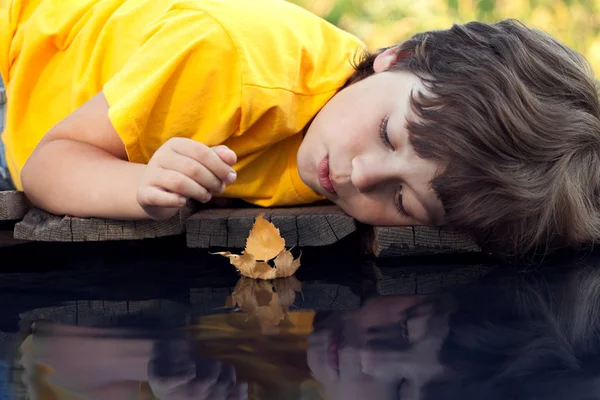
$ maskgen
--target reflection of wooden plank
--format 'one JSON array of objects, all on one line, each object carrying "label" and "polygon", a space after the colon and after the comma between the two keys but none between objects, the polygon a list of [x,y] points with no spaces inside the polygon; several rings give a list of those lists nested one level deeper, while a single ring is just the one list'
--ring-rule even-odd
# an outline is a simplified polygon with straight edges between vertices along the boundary
[{"label": "reflection of wooden plank", "polygon": [[224,310],[227,297],[231,295],[232,291],[230,288],[190,288],[190,302],[194,316],[203,316],[218,313],[228,312],[230,310]]},{"label": "reflection of wooden plank", "polygon": [[452,287],[470,283],[476,283],[486,275],[495,269],[495,266],[485,265],[450,265],[442,267],[439,266],[433,269],[429,269],[425,266],[407,268],[397,267],[387,267],[372,266],[376,281],[377,292],[381,295],[408,295],[437,293]]},{"label": "reflection of wooden plank", "polygon": [[354,293],[348,286],[337,284],[332,284],[309,282],[302,282],[302,301],[298,302],[300,308],[305,309],[310,309],[318,311],[334,310],[355,309],[360,307],[361,300],[358,294]]},{"label": "reflection of wooden plank", "polygon": [[25,216],[23,220],[15,225],[14,238],[33,241],[67,242],[109,241],[118,240],[137,240],[170,236],[182,234],[185,228],[185,218],[191,214],[190,209],[184,208],[171,219],[164,221],[143,220],[139,221],[124,221],[93,218],[82,218],[53,215],[39,209],[33,208]]},{"label": "reflection of wooden plank", "polygon": [[401,273],[399,273],[393,277],[391,277],[385,273],[385,271],[374,265],[373,269],[376,281],[377,293],[381,295],[395,294],[396,295],[413,295],[417,293],[416,276],[416,272],[412,271],[408,271]]},{"label": "reflection of wooden plank", "polygon": [[[331,284],[308,282],[301,282],[301,294],[296,292],[296,299],[294,305],[302,309],[309,309],[318,311],[333,310],[355,309],[360,307],[360,297],[351,291],[349,287],[338,284]],[[231,295],[233,288],[194,288],[190,290],[190,301],[194,317],[220,313],[230,312],[230,309],[225,308],[227,297]]]},{"label": "reflection of wooden plank", "polygon": [[278,208],[269,208],[212,209],[200,211],[186,221],[186,226],[188,247],[197,248],[222,247],[239,248],[245,247],[246,240],[257,215],[264,213],[264,218],[271,221],[275,226],[279,228],[282,236],[286,241],[286,246],[322,246],[334,243],[352,233],[356,230],[356,221],[347,215],[336,206],[312,206],[310,207]]},{"label": "reflection of wooden plank", "polygon": [[0,248],[5,247],[11,246],[19,244],[27,243],[27,241],[14,239],[12,229],[10,230],[0,230]]},{"label": "reflection of wooden plank", "polygon": [[164,325],[171,326],[185,326],[187,321],[187,309],[184,305],[169,300],[157,299],[156,300],[134,301],[106,301],[102,300],[86,301],[70,301],[57,306],[34,309],[20,314],[22,327],[27,327],[37,320],[45,320],[63,324],[84,326],[105,327],[119,326],[124,327],[132,327],[143,325],[143,321],[152,321],[156,328]]},{"label": "reflection of wooden plank", "polygon": [[425,255],[476,252],[480,251],[479,247],[471,238],[464,234],[453,230],[436,227],[418,226],[405,226],[401,227],[366,227],[363,233],[363,241],[366,251],[378,257],[383,258],[390,257],[412,255]]},{"label": "reflection of wooden plank", "polygon": [[25,215],[29,207],[23,192],[17,191],[0,191],[0,221],[19,220]]}]

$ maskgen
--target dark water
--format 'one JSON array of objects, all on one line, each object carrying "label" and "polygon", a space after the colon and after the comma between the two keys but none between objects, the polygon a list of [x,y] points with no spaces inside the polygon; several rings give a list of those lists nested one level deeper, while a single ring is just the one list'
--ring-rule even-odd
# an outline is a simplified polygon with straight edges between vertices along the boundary
[{"label": "dark water", "polygon": [[541,268],[518,268],[476,255],[399,259],[382,263],[360,256],[355,243],[347,242],[325,249],[306,249],[303,254],[303,265],[294,278],[267,282],[241,278],[225,259],[188,249],[177,239],[129,244],[72,245],[24,245],[0,250],[3,272],[0,277],[0,399],[161,399],[165,400],[220,399],[600,399],[600,256],[592,254],[585,258],[548,260]]}]

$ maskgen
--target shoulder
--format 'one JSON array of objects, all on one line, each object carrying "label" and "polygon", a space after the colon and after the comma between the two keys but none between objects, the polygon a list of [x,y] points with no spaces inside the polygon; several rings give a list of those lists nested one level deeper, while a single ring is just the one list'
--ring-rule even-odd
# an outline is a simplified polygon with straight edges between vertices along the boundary
[{"label": "shoulder", "polygon": [[[284,0],[179,0],[174,2],[173,8],[177,9],[194,11],[201,11],[212,17],[219,22],[235,30],[241,30],[254,29],[257,27],[261,27],[263,31],[268,30],[272,27],[278,28],[293,23],[321,23],[323,20],[301,7]],[[264,26],[265,21],[270,23]]]},{"label": "shoulder", "polygon": [[297,85],[304,80],[299,74],[326,72],[349,65],[350,59],[363,44],[359,39],[310,12],[298,6],[283,0],[188,0],[178,2],[178,7],[201,11],[221,27],[234,47],[243,67],[243,79],[245,84],[270,87],[281,87],[295,91],[304,91]]}]

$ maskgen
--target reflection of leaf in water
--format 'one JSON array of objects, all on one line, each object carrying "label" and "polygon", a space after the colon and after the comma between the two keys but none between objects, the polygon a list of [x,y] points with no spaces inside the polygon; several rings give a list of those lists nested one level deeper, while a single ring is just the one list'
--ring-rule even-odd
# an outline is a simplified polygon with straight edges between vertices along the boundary
[{"label": "reflection of leaf in water", "polygon": [[258,318],[260,325],[263,330],[269,330],[278,326],[285,317],[285,313],[290,309],[279,304],[278,299],[277,293],[273,293],[272,300],[270,303],[264,306],[261,306],[256,309],[256,314]]},{"label": "reflection of leaf in water", "polygon": [[293,275],[291,277],[283,279],[277,279],[273,281],[273,285],[278,295],[279,299],[279,304],[284,307],[288,307],[292,306],[295,300],[296,296],[296,292],[301,292],[302,288],[301,282],[297,280]]},{"label": "reflection of leaf in water", "polygon": [[249,318],[256,317],[263,331],[272,331],[284,320],[295,300],[296,292],[301,292],[302,285],[294,276],[286,278],[277,279],[270,281],[249,279],[244,277],[240,278],[235,287],[231,296],[227,298],[225,307],[237,309],[249,314]]},{"label": "reflection of leaf in water", "polygon": [[[263,218],[264,214],[260,214],[256,219],[254,224],[247,239],[245,250],[240,255],[229,252],[217,252],[212,254],[220,255],[229,259],[231,264],[235,266],[242,275],[250,278],[268,280],[292,276],[300,266],[300,256],[295,260],[290,251],[285,249],[285,240],[281,237],[280,232],[273,224]],[[267,262],[273,260],[275,268],[271,267]]]}]

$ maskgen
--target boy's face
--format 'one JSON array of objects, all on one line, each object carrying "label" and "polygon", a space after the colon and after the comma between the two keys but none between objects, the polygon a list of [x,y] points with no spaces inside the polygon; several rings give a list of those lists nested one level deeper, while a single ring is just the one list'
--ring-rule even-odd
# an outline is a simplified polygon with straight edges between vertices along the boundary
[{"label": "boy's face", "polygon": [[435,177],[439,167],[437,163],[419,158],[409,142],[406,120],[414,115],[410,107],[411,90],[424,90],[421,80],[411,73],[402,71],[384,72],[395,59],[394,48],[380,54],[374,64],[375,74],[349,86],[334,96],[317,115],[309,127],[298,153],[298,167],[301,178],[307,185],[341,207],[345,212],[364,223],[374,225],[407,225],[412,224],[437,225],[443,222],[443,206],[428,183]]}]

